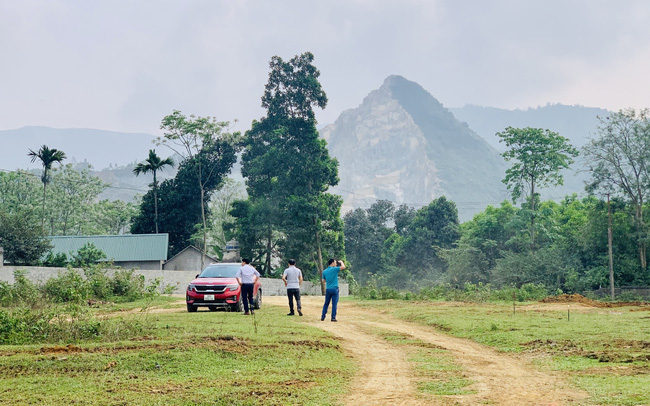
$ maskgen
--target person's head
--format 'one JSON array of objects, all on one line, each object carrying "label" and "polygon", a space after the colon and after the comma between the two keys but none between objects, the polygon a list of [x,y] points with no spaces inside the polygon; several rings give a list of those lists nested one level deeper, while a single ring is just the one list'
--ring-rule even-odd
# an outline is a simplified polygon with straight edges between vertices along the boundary
[{"label": "person's head", "polygon": [[243,258],[242,261],[244,264],[248,264],[250,263],[250,259],[246,258]]},{"label": "person's head", "polygon": [[334,263],[334,267],[337,263],[338,262],[334,259],[332,258],[328,260],[328,266],[333,266]]},{"label": "person's head", "polygon": [[293,259],[290,259],[288,262],[288,263],[290,266],[294,266],[296,263],[297,262]]}]

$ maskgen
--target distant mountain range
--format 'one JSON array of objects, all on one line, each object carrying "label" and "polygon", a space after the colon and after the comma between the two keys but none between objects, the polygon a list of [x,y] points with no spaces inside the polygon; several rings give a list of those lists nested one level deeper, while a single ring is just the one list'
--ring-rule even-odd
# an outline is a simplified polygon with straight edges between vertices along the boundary
[{"label": "distant mountain range", "polygon": [[[95,170],[108,169],[142,161],[148,157],[148,149],[157,149],[153,143],[154,135],[139,133],[126,133],[93,129],[59,129],[35,126],[29,126],[18,129],[0,131],[0,169],[9,170],[33,168],[39,168],[38,163],[32,164],[27,154],[30,149],[36,151],[43,145],[64,151],[67,156],[66,163],[84,163],[91,164]],[[158,155],[167,157],[171,152],[165,148],[158,147]]]},{"label": "distant mountain range", "polygon": [[[597,128],[597,117],[610,114],[607,110],[578,106],[552,105],[525,110],[508,110],[468,105],[460,108],[446,108],[421,86],[400,76],[389,76],[379,89],[371,91],[358,108],[344,111],[337,120],[320,131],[334,157],[338,158],[340,183],[331,191],[344,197],[343,212],[358,207],[367,208],[379,198],[420,207],[443,195],[456,202],[461,220],[466,220],[489,204],[496,205],[508,197],[502,178],[508,165],[499,155],[503,148],[495,134],[509,126],[547,128],[566,137],[577,147],[584,145]],[[20,129],[0,131],[0,170],[39,168],[27,155],[29,149],[37,150],[42,145],[63,150],[69,158],[65,161],[81,167],[92,165],[97,176],[112,185],[101,197],[131,201],[136,194],[145,194],[152,179],[147,175],[136,177],[131,173],[134,165],[147,157],[148,150],[155,148],[153,134],[127,133],[89,129],[56,129],[44,127],[25,127]],[[577,171],[581,165],[577,163],[574,170],[565,171],[565,186],[541,190],[544,198],[561,198],[569,193],[582,193],[585,174]],[[171,156],[170,150],[158,146],[157,151],[161,157]],[[165,170],[160,176],[162,180],[175,175],[175,170]],[[241,176],[236,166],[232,177],[241,181]]]},{"label": "distant mountain range", "polygon": [[575,147],[582,147],[596,131],[599,122],[597,117],[607,117],[610,112],[604,109],[580,106],[570,106],[557,104],[525,110],[509,110],[471,105],[467,105],[463,107],[449,109],[457,119],[467,123],[469,127],[487,141],[491,146],[500,151],[504,150],[505,146],[499,143],[499,138],[495,135],[509,126],[520,128],[530,127],[537,128],[544,128],[558,133],[562,136],[568,138]]}]

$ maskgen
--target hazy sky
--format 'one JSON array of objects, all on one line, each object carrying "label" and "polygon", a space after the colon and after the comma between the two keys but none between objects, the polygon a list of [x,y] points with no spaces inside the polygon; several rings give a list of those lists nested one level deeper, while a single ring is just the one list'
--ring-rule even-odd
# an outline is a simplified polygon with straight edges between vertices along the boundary
[{"label": "hazy sky", "polygon": [[78,127],[158,134],[161,118],[176,108],[187,114],[216,116],[220,120],[240,120],[235,129],[248,130],[251,121],[264,115],[260,102],[271,56],[277,55],[286,60],[307,50],[313,53],[330,104],[317,114],[320,126],[333,122],[343,110],[357,107],[371,90],[378,88],[389,74],[398,74],[419,83],[448,108],[471,104],[507,108],[526,108],[553,103],[576,104],[610,109],[650,107],[650,2],[643,0],[542,0],[328,0],[324,1],[174,0],[0,0],[0,129],[13,129],[31,124],[61,128]]}]

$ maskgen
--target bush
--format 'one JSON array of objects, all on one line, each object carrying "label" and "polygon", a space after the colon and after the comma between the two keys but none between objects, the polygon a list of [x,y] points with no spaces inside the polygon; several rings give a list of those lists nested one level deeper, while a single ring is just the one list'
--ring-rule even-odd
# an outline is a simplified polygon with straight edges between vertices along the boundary
[{"label": "bush", "polygon": [[107,265],[100,264],[96,265],[91,265],[85,268],[84,272],[89,289],[93,298],[104,300],[113,296],[113,287],[111,278],[106,275],[105,266]]},{"label": "bush", "polygon": [[146,334],[152,327],[151,321],[141,318],[132,320],[116,319],[98,320],[86,309],[76,305],[63,307],[59,306],[42,309],[16,308],[10,311],[6,310],[0,310],[0,344],[17,345],[38,342],[54,343],[87,340],[115,341],[128,339]]},{"label": "bush", "polygon": [[26,270],[14,270],[14,279],[15,281],[12,287],[12,299],[14,303],[34,306],[41,301],[41,297],[42,295],[37,286],[26,278]]},{"label": "bush", "polygon": [[64,303],[68,302],[79,303],[85,300],[89,297],[90,290],[87,281],[79,274],[74,270],[70,269],[54,278],[50,278],[43,286],[43,290],[49,299],[56,303]]},{"label": "bush", "polygon": [[115,273],[111,282],[113,296],[122,296],[127,300],[135,300],[144,296],[145,291],[144,276],[140,275],[134,275],[134,270],[120,270]]}]

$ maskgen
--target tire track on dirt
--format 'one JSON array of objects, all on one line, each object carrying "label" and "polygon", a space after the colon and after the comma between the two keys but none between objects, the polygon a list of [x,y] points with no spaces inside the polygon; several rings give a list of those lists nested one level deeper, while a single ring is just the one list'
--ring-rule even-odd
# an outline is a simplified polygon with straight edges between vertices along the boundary
[{"label": "tire track on dirt", "polygon": [[[570,386],[560,376],[537,370],[527,361],[519,357],[501,353],[472,341],[451,336],[427,327],[399,320],[384,314],[374,314],[345,302],[340,309],[339,323],[320,321],[320,310],[322,306],[322,297],[303,297],[303,311],[309,324],[328,331],[339,339],[344,350],[359,363],[359,373],[351,384],[350,393],[343,401],[349,405],[369,404],[378,405],[411,405],[432,404],[431,397],[425,400],[416,391],[415,375],[408,360],[408,354],[402,349],[377,336],[367,333],[368,328],[379,328],[411,336],[422,341],[446,349],[463,368],[466,375],[475,383],[467,388],[477,392],[471,395],[439,396],[439,404],[475,405],[488,404],[510,406],[533,405],[573,405],[588,397],[586,393]],[[286,305],[286,297],[267,298],[267,304]]]}]

